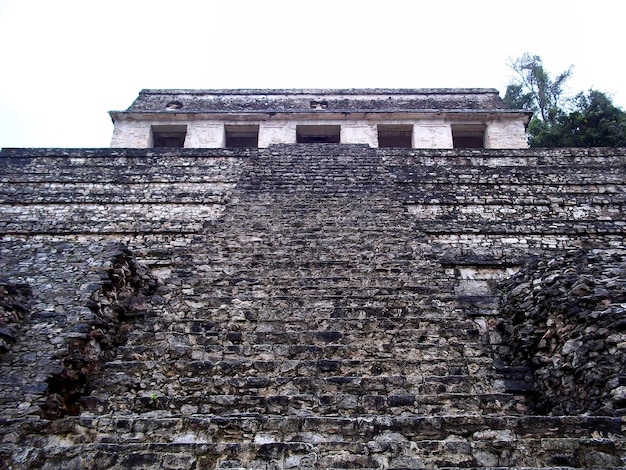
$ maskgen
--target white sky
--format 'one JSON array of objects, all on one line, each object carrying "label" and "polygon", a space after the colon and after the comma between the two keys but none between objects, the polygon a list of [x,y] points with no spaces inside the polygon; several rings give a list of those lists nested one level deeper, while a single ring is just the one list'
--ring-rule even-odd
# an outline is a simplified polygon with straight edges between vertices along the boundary
[{"label": "white sky", "polygon": [[626,109],[626,63],[622,54],[624,42],[624,5],[618,0],[522,0],[518,2],[499,0],[343,0],[229,1],[175,0],[0,0],[0,147],[109,147],[112,126],[107,111],[127,109],[142,88],[235,88],[494,87],[503,94],[512,74],[506,62],[526,52],[542,56],[546,68],[554,75],[574,64],[574,74],[569,86],[572,93],[593,88],[612,94],[615,104]]}]

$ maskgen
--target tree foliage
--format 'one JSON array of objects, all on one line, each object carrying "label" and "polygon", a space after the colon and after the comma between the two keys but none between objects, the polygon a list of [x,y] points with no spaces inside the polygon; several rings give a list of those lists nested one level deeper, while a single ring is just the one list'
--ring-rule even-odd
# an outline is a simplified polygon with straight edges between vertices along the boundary
[{"label": "tree foliage", "polygon": [[527,53],[512,61],[509,65],[516,73],[516,80],[507,87],[504,101],[512,107],[531,109],[544,122],[553,123],[564,104],[564,86],[572,73],[572,66],[553,79],[544,68],[541,57]]},{"label": "tree foliage", "polygon": [[549,123],[533,118],[528,129],[530,147],[603,147],[626,146],[626,113],[614,105],[608,95],[596,90],[589,90],[586,94],[581,92],[573,100],[573,109],[570,113],[560,112],[553,123]]},{"label": "tree foliage", "polygon": [[626,146],[626,112],[614,105],[610,97],[598,90],[590,90],[586,93],[580,92],[573,98],[565,97],[564,86],[571,75],[572,66],[553,79],[544,68],[541,57],[527,53],[508,64],[516,73],[516,78],[507,87],[504,100],[511,108],[532,110],[534,115],[527,129],[530,147],[582,147],[605,146]]}]

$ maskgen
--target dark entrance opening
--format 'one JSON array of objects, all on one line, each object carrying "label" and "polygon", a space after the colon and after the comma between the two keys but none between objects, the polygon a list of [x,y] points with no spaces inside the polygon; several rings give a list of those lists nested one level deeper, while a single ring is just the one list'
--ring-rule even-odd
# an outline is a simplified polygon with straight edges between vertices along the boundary
[{"label": "dark entrance opening", "polygon": [[258,146],[259,125],[225,125],[225,146],[229,148],[257,148]]},{"label": "dark entrance opening", "polygon": [[389,147],[412,148],[412,137],[413,125],[377,125],[378,135],[378,147]]},{"label": "dark entrance opening", "polygon": [[453,148],[485,148],[484,143],[485,125],[481,124],[464,124],[462,125],[452,125]]},{"label": "dark entrance opening", "polygon": [[186,125],[165,125],[161,126],[152,126],[152,139],[154,148],[183,148],[185,141],[187,129]]},{"label": "dark entrance opening", "polygon": [[340,143],[340,125],[296,125],[296,139],[297,143]]}]

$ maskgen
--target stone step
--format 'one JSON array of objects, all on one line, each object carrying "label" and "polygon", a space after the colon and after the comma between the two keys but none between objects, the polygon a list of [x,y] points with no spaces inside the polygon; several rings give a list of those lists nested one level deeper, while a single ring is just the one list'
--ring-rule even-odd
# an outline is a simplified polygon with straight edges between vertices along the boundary
[{"label": "stone step", "polygon": [[376,181],[382,174],[374,168],[359,168],[363,170],[357,174],[350,174],[343,168],[330,166],[321,179],[314,174],[304,174],[300,172],[293,172],[285,171],[285,167],[279,168],[272,168],[271,172],[261,172],[254,175],[248,185],[244,184],[246,191],[251,194],[257,192],[268,193],[266,192],[278,193],[287,191],[292,192],[299,192],[304,190],[314,193],[321,190],[326,190],[324,196],[328,197],[335,196],[349,196],[353,194],[362,194],[366,188],[373,192],[377,189],[382,190],[385,182]]},{"label": "stone step", "polygon": [[[393,316],[387,307],[351,307],[345,308],[339,307],[332,317],[317,316],[309,317],[294,316],[290,319],[276,319],[270,318],[238,324],[237,328],[249,334],[255,333],[299,333],[308,332],[312,334],[329,330],[331,326],[336,330],[386,333],[410,332],[418,340],[425,336],[452,337],[461,334],[476,335],[477,322],[470,318],[449,317],[441,319],[433,314],[429,315],[414,315]],[[232,319],[218,319],[216,314],[218,309],[213,308],[206,311],[206,319],[159,317],[157,323],[151,324],[147,323],[133,324],[138,328],[145,326],[147,331],[154,327],[161,331],[183,333],[226,334],[234,329]],[[355,315],[353,312],[375,312],[379,315]]]},{"label": "stone step", "polygon": [[[405,318],[408,322],[421,321],[424,328],[436,333],[445,331],[447,322],[460,321],[463,310],[444,311],[437,315],[437,311],[423,313],[414,311],[408,312],[401,306],[385,307],[378,311],[368,306],[346,308],[335,306],[330,302],[320,302],[307,306],[286,304],[281,307],[285,310],[272,310],[272,306],[262,303],[239,302],[234,306],[226,299],[226,303],[212,307],[201,301],[193,301],[170,306],[166,309],[161,308],[147,311],[141,324],[134,322],[132,335],[138,335],[158,329],[157,321],[169,322],[178,317],[183,321],[196,323],[199,330],[210,328],[211,323],[226,324],[228,332],[234,329],[241,331],[276,331],[276,322],[285,322],[285,329],[296,331],[302,329],[302,325],[312,323],[311,328],[331,328],[335,320],[361,321],[391,318],[395,320],[398,329]],[[465,329],[472,330],[477,326],[469,324]],[[479,316],[480,311],[475,311],[473,317]],[[377,314],[372,316],[372,310]],[[316,323],[315,318],[319,319]]]},{"label": "stone step", "polygon": [[[179,331],[175,331],[165,328],[153,333],[146,331],[139,333],[140,341],[166,341],[172,344],[206,346],[257,345],[265,344],[284,345],[358,344],[362,342],[365,349],[374,347],[378,350],[381,345],[393,344],[393,348],[432,345],[441,345],[451,342],[458,344],[475,345],[479,338],[478,328],[448,329],[442,328],[398,328],[385,330],[365,329],[343,329],[288,331],[275,331],[281,329],[274,324],[270,325],[261,322],[256,329],[241,329],[234,325],[224,330],[217,330],[212,329],[203,331],[199,328],[195,331],[183,331],[186,325],[175,325],[180,327]],[[137,343],[137,339],[130,337],[131,343]]]},{"label": "stone step", "polygon": [[[456,280],[448,280],[444,288],[444,282],[440,279],[430,284],[405,283],[412,273],[399,273],[386,277],[373,276],[374,280],[365,281],[366,276],[354,276],[350,281],[332,280],[325,278],[315,278],[298,276],[288,270],[283,269],[261,273],[255,269],[245,273],[235,273],[226,275],[209,267],[205,273],[199,275],[198,281],[203,285],[226,296],[253,295],[257,298],[263,296],[270,297],[274,295],[284,296],[289,294],[310,297],[322,297],[342,295],[351,296],[362,296],[365,291],[375,297],[380,295],[389,296],[395,294],[415,297],[415,294],[437,296],[451,295],[451,291],[449,285]],[[259,277],[260,273],[269,277]],[[268,283],[272,278],[272,284]]]},{"label": "stone step", "polygon": [[199,392],[205,395],[227,395],[250,394],[276,395],[328,393],[363,394],[406,394],[431,395],[441,393],[498,393],[498,387],[494,386],[494,381],[488,378],[462,375],[451,376],[393,375],[365,376],[298,376],[292,375],[270,376],[266,375],[233,377],[227,374],[221,375],[207,375],[200,370],[196,376],[178,377],[175,370],[157,369],[152,374],[144,373],[140,367],[137,371],[129,370],[106,374],[103,379],[94,379],[91,386],[95,389],[105,385],[116,394],[144,387],[154,389],[161,389],[169,384],[190,394]]},{"label": "stone step", "polygon": [[506,221],[494,221],[474,220],[470,222],[461,220],[419,220],[420,231],[430,235],[466,236],[467,232],[467,226],[471,223],[472,233],[476,234],[494,236],[506,236],[507,244],[511,244],[511,239],[518,237],[523,238],[528,235],[537,236],[567,236],[610,235],[622,235],[624,226],[626,222],[626,218],[623,214],[618,218],[610,220],[598,220],[593,217],[578,220],[573,222],[565,218],[523,221],[519,221],[513,217]]},{"label": "stone step", "polygon": [[134,340],[126,347],[135,345],[140,346],[147,344],[154,345],[155,353],[162,355],[163,359],[174,359],[178,358],[206,360],[212,358],[237,357],[267,359],[342,359],[374,358],[380,360],[401,357],[408,360],[419,360],[445,357],[449,359],[468,357],[477,357],[485,355],[484,346],[475,342],[449,341],[444,338],[435,343],[407,343],[406,345],[396,344],[392,342],[382,343],[375,342],[371,343],[333,344],[321,341],[317,344],[235,344],[228,342],[217,344],[201,337],[195,340],[201,344],[192,344],[189,337],[185,335],[171,335],[166,332],[150,337],[139,336],[138,340]]},{"label": "stone step", "polygon": [[[343,235],[347,240],[354,241],[358,233],[362,234],[363,245],[373,242],[380,246],[391,246],[394,240],[402,243],[397,246],[401,254],[410,245],[406,236],[412,234],[412,226],[408,224],[413,218],[409,213],[406,206],[399,203],[395,211],[383,211],[384,204],[365,204],[369,212],[368,217],[355,215],[356,208],[345,208],[345,201],[338,200],[335,207],[328,207],[334,213],[338,213],[338,218],[329,218],[326,212],[320,212],[320,204],[315,204],[305,207],[295,207],[290,210],[272,212],[256,207],[240,213],[234,210],[210,226],[209,230],[219,245],[230,246],[236,244],[240,235],[230,231],[231,238],[226,237],[227,232],[218,230],[226,226],[218,223],[224,223],[231,227],[246,229],[246,234],[251,238],[257,235],[276,235],[276,238],[260,237],[262,242],[278,244],[291,240],[324,241],[328,242],[337,241]],[[267,204],[287,204],[272,198]]]},{"label": "stone step", "polygon": [[[593,467],[617,470],[623,470],[616,445],[607,439],[538,439],[520,438],[511,442],[508,434],[500,433],[501,437],[495,443],[483,438],[469,440],[455,438],[414,442],[401,440],[398,436],[384,437],[367,442],[355,443],[340,441],[319,443],[261,440],[257,443],[241,444],[210,443],[195,439],[193,434],[178,437],[178,442],[156,444],[134,443],[120,445],[108,443],[80,444],[73,447],[48,447],[44,449],[20,449],[17,445],[2,451],[9,463],[13,457],[29,463],[28,468],[37,468],[19,454],[25,454],[35,461],[45,461],[50,468],[88,468],[96,470],[119,470],[131,468],[165,468],[173,470],[183,470],[191,468],[231,469],[268,468],[292,468],[336,470],[350,468],[366,470],[398,470],[435,468],[449,470],[468,468],[475,470],[505,470],[513,468],[524,470],[574,470]],[[577,454],[583,449],[594,456],[581,461]],[[517,446],[526,450],[522,452],[517,451]]]},{"label": "stone step", "polygon": [[153,351],[154,357],[158,357],[162,360],[172,359],[195,360],[211,360],[229,358],[254,358],[258,360],[339,359],[369,359],[384,360],[398,358],[417,361],[446,359],[451,360],[465,358],[486,357],[490,355],[478,343],[449,342],[442,338],[438,343],[398,345],[392,343],[380,344],[278,344],[254,344],[250,345],[232,344],[216,344],[191,345],[185,336],[172,337],[163,332],[163,339],[169,344],[162,344],[160,339],[154,343],[141,341],[127,345],[120,351],[120,356],[125,357],[134,354],[146,353],[146,344]]},{"label": "stone step", "polygon": [[[260,298],[256,299],[231,297],[189,297],[185,300],[181,299],[156,306],[153,299],[147,299],[151,304],[144,312],[142,323],[133,325],[138,331],[154,329],[154,321],[170,322],[178,318],[182,321],[201,323],[205,322],[229,325],[231,330],[234,323],[241,323],[238,328],[256,330],[266,327],[271,331],[275,322],[284,322],[287,328],[293,321],[293,329],[300,329],[300,325],[307,322],[313,322],[312,327],[328,328],[335,320],[360,321],[392,318],[399,326],[405,318],[409,323],[415,318],[423,323],[424,328],[445,330],[447,322],[461,321],[466,309],[471,307],[492,305],[484,303],[446,304],[427,299],[416,305],[411,305],[407,302],[389,303],[373,300],[368,303],[351,298],[349,304],[344,304],[330,300],[307,301],[293,297],[281,298]],[[479,314],[480,310],[475,311],[472,319]],[[473,329],[475,325],[468,324],[466,328]],[[319,322],[315,325],[315,318],[319,318]]]},{"label": "stone step", "polygon": [[593,190],[594,182],[600,185],[623,184],[623,180],[619,180],[617,171],[614,175],[607,175],[605,169],[600,165],[590,162],[579,164],[572,160],[566,166],[576,165],[576,172],[567,172],[567,179],[563,178],[564,168],[556,165],[532,165],[533,172],[527,171],[528,167],[524,165],[481,166],[480,171],[476,172],[476,167],[462,164],[452,166],[444,165],[440,167],[428,165],[427,171],[417,171],[413,170],[410,174],[397,167],[389,170],[397,175],[396,182],[403,186],[440,184],[460,186],[471,185],[511,185],[523,187],[535,185],[557,184],[587,186]]},{"label": "stone step", "polygon": [[[280,300],[301,299],[301,303],[307,299],[312,301],[329,299],[338,300],[345,299],[343,303],[353,299],[366,299],[370,301],[385,301],[392,305],[396,303],[408,303],[407,299],[424,302],[432,299],[424,299],[425,295],[436,296],[437,291],[431,287],[421,286],[366,285],[356,286],[341,286],[282,285],[266,286],[245,285],[245,281],[234,279],[239,285],[230,286],[217,284],[213,285],[202,282],[201,278],[194,284],[204,291],[210,288],[210,296],[216,296],[236,298],[241,301],[250,300],[259,301],[276,299]],[[190,293],[186,296],[196,296],[194,287],[194,293]]]},{"label": "stone step", "polygon": [[[209,254],[241,248],[243,252],[247,247],[248,253],[286,249],[297,244],[313,248],[338,250],[335,255],[339,254],[352,257],[373,248],[378,249],[377,253],[381,259],[397,260],[402,259],[416,259],[409,237],[419,235],[412,224],[416,216],[407,213],[403,216],[397,216],[389,220],[365,221],[347,220],[341,225],[321,222],[317,219],[311,220],[306,219],[304,214],[297,213],[292,215],[279,217],[267,216],[255,216],[250,221],[248,226],[240,220],[232,220],[228,225],[238,227],[233,234],[232,227],[213,225],[209,226],[208,235],[213,243],[201,248],[200,252]],[[250,217],[251,213],[241,214],[238,218]],[[405,224],[400,228],[396,228],[394,224]],[[240,253],[245,256],[247,252]]]},{"label": "stone step", "polygon": [[132,186],[122,185],[114,185],[98,186],[87,183],[88,186],[75,183],[66,184],[59,188],[46,188],[34,194],[31,185],[20,187],[14,184],[10,189],[3,189],[0,185],[0,204],[29,204],[40,203],[44,199],[46,204],[173,204],[195,204],[199,205],[218,203],[224,204],[228,201],[229,193],[235,184],[229,183],[211,183],[209,187],[196,185],[192,188],[203,192],[190,192],[190,184],[178,189],[176,184],[167,185],[149,184],[141,187],[134,191]]},{"label": "stone step", "polygon": [[[363,258],[357,261],[362,265],[358,268],[340,266],[351,262],[320,261],[317,257],[314,266],[303,258],[303,248],[297,247],[293,254],[299,256],[298,261],[293,261],[288,258],[280,258],[286,254],[272,254],[276,261],[263,259],[263,270],[260,269],[260,256],[256,254],[250,255],[250,261],[233,263],[227,259],[216,259],[215,254],[208,261],[195,257],[190,261],[197,269],[197,273],[209,282],[219,285],[254,285],[269,288],[273,286],[284,287],[315,287],[322,286],[328,288],[341,287],[359,289],[366,287],[403,287],[409,290],[416,288],[428,292],[438,292],[438,283],[443,283],[444,279],[450,281],[452,277],[436,271],[443,279],[437,279],[432,283],[428,283],[426,279],[419,280],[410,276],[436,274],[431,267],[411,266],[409,270],[403,267],[410,261],[404,260],[391,261],[374,259],[370,262],[364,258],[369,257],[369,253],[363,252]],[[329,268],[324,272],[324,267]]]},{"label": "stone step", "polygon": [[[238,216],[253,213],[261,218],[268,218],[285,219],[294,214],[302,214],[302,221],[322,221],[340,225],[345,220],[354,220],[365,226],[364,221],[377,219],[384,222],[405,214],[403,205],[406,201],[407,193],[368,191],[370,192],[356,191],[342,192],[327,191],[325,195],[318,191],[306,192],[278,191],[256,192],[252,195],[245,195],[241,199],[241,194],[236,190],[229,194],[232,198],[231,211],[224,217],[223,221],[241,220],[241,224],[249,224],[254,222],[244,217],[238,220]],[[330,209],[340,217],[333,219],[325,209]],[[404,229],[404,226],[389,226],[393,232]],[[369,225],[371,231],[379,225]],[[366,207],[369,211],[355,212]],[[239,204],[242,199],[246,201],[246,205]],[[350,200],[356,196],[358,202]],[[284,185],[279,189],[285,189]]]},{"label": "stone step", "polygon": [[149,299],[156,314],[164,313],[165,319],[169,309],[191,311],[200,319],[214,318],[221,313],[233,317],[233,310],[248,311],[256,311],[255,318],[260,314],[261,318],[286,319],[290,318],[292,313],[304,312],[306,317],[310,317],[311,313],[332,314],[333,318],[349,316],[355,312],[361,319],[365,316],[422,316],[427,319],[462,317],[454,310],[460,308],[459,297],[435,296],[428,296],[420,294],[377,295],[373,296],[361,295],[320,295],[300,296],[295,292],[280,293],[275,291],[272,295],[262,291],[246,293],[242,292],[236,293],[230,289],[223,293],[219,287],[203,286],[199,283],[195,286],[183,287],[188,293],[175,298],[175,304],[167,302],[168,293],[163,297]]},{"label": "stone step", "polygon": [[286,301],[296,305],[304,305],[319,302],[330,301],[348,307],[354,307],[359,305],[370,306],[386,306],[393,308],[398,305],[403,306],[420,306],[447,303],[452,305],[459,300],[451,296],[454,287],[450,284],[448,292],[435,292],[432,288],[420,286],[405,288],[401,286],[364,286],[357,288],[337,286],[333,288],[329,287],[277,286],[272,287],[248,285],[234,286],[213,285],[209,282],[205,282],[200,278],[190,279],[190,284],[182,287],[185,292],[176,299],[187,301],[205,301],[217,298],[217,302],[213,301],[209,306],[218,306],[235,302],[252,302],[278,305],[284,309]]},{"label": "stone step", "polygon": [[[292,269],[296,277],[327,277],[326,272],[331,267],[344,269],[338,275],[348,276],[357,284],[359,272],[362,276],[374,275],[374,279],[390,274],[406,271],[416,274],[433,272],[433,266],[426,264],[413,253],[397,253],[393,255],[385,254],[387,244],[378,244],[374,247],[367,247],[357,242],[351,243],[344,235],[332,241],[311,237],[303,237],[276,242],[271,240],[272,234],[257,234],[252,237],[240,241],[214,245],[209,247],[195,248],[194,253],[188,259],[196,265],[213,267],[217,272],[221,270],[230,274],[240,271],[243,278],[263,260],[263,267],[271,272]],[[236,253],[237,259],[231,258]],[[394,241],[390,239],[389,246]]]},{"label": "stone step", "polygon": [[[125,357],[134,358],[133,354],[140,354],[145,351],[141,346],[145,344],[154,345],[153,349],[163,355],[162,360],[172,359],[193,360],[240,359],[254,358],[260,361],[271,360],[287,360],[310,359],[318,360],[349,359],[353,360],[374,359],[379,361],[400,358],[413,361],[432,360],[444,357],[450,360],[460,358],[489,356],[486,346],[475,342],[464,342],[452,339],[448,340],[442,338],[436,342],[431,341],[420,344],[414,344],[407,340],[405,344],[389,341],[377,343],[375,337],[371,343],[334,341],[310,343],[300,343],[296,341],[289,343],[269,343],[238,344],[228,341],[222,342],[203,337],[189,338],[183,335],[175,336],[165,334],[156,336],[157,341],[135,341],[127,346],[128,349],[121,353]],[[167,343],[163,346],[158,338]]]},{"label": "stone step", "polygon": [[[469,339],[477,340],[479,333],[478,324],[471,320],[450,319],[444,322],[429,321],[419,317],[383,317],[350,319],[340,318],[299,317],[282,320],[267,319],[254,321],[234,322],[232,316],[228,319],[221,319],[221,314],[216,320],[182,319],[178,320],[161,317],[158,322],[134,324],[132,337],[141,336],[147,339],[153,334],[168,332],[174,334],[184,334],[190,337],[202,336],[211,338],[216,341],[229,341],[235,344],[245,343],[249,344],[264,343],[275,334],[281,337],[286,335],[291,336],[298,335],[297,339],[314,338],[316,342],[325,338],[327,332],[342,331],[348,332],[342,335],[343,339],[356,338],[370,338],[373,333],[382,340],[391,337],[403,340],[410,336],[413,341],[422,343],[443,338]],[[289,342],[282,339],[281,343]],[[214,318],[212,314],[207,318]]]},{"label": "stone step", "polygon": [[[518,379],[528,373],[529,369],[522,367],[505,367],[495,368],[492,359],[488,357],[464,357],[452,359],[444,355],[437,358],[426,358],[415,360],[400,358],[389,358],[381,360],[373,358],[357,359],[306,359],[288,360],[281,358],[262,360],[256,358],[193,360],[188,357],[177,360],[166,360],[155,361],[152,354],[153,348],[145,346],[141,348],[130,348],[118,355],[116,360],[109,362],[105,365],[106,373],[157,370],[163,369],[176,370],[181,377],[202,374],[240,376],[265,374],[270,375],[282,375],[288,373],[301,376],[308,376],[324,374],[363,375],[388,375],[393,372],[403,375],[448,376],[467,375],[479,377],[493,377],[495,373],[507,378]],[[0,377],[0,384],[10,382]]]},{"label": "stone step", "polygon": [[240,394],[215,395],[205,394],[201,396],[169,397],[160,393],[143,390],[136,395],[108,396],[89,395],[81,400],[83,411],[97,415],[106,415],[114,411],[125,413],[131,412],[137,414],[159,412],[178,414],[215,414],[223,416],[257,413],[263,415],[293,415],[366,416],[380,414],[397,416],[411,414],[432,416],[458,414],[499,414],[517,413],[527,407],[520,397],[502,393],[456,393],[381,395],[331,393],[276,395]]},{"label": "stone step", "polygon": [[[437,274],[449,279],[439,267],[418,257],[419,255],[408,253],[395,256],[384,254],[387,246],[369,247],[353,245],[354,251],[343,250],[347,247],[339,240],[337,246],[304,240],[297,240],[284,245],[265,245],[262,238],[256,236],[251,239],[226,246],[213,245],[210,251],[194,245],[189,248],[194,254],[174,261],[184,270],[186,262],[189,266],[201,266],[203,273],[212,268],[210,272],[223,273],[227,276],[264,278],[260,274],[266,271],[278,274],[278,280],[294,283],[300,278],[318,278],[343,276],[352,279],[354,285],[359,286],[360,279],[367,278],[368,282],[376,283],[378,278],[388,280],[401,273],[412,274]],[[425,280],[416,276],[412,281],[418,285]],[[267,275],[265,279],[274,277]]]},{"label": "stone step", "polygon": [[624,201],[624,190],[616,191],[616,184],[597,184],[592,187],[587,185],[551,184],[538,182],[527,184],[516,184],[506,183],[500,184],[478,183],[457,184],[451,183],[428,183],[420,182],[404,184],[401,188],[401,197],[403,201],[422,203],[457,203],[470,202],[479,204],[502,203],[521,205],[540,205],[553,202],[566,200],[575,204],[602,203],[609,201]]},{"label": "stone step", "polygon": [[600,442],[606,437],[614,437],[617,442],[623,441],[623,421],[620,417],[564,416],[467,415],[444,415],[434,416],[414,415],[398,416],[388,415],[344,417],[330,416],[284,416],[268,414],[244,414],[231,416],[186,414],[178,415],[158,411],[141,415],[128,414],[124,416],[78,416],[49,421],[33,418],[26,420],[0,418],[0,427],[10,430],[12,426],[23,426],[25,430],[38,429],[43,433],[72,433],[76,443],[93,441],[98,442],[137,442],[147,440],[153,444],[175,442],[181,435],[193,432],[198,439],[202,436],[209,442],[240,442],[243,435],[252,441],[256,435],[272,436],[275,441],[287,439],[310,442],[333,442],[340,440],[370,441],[378,436],[390,433],[400,433],[409,441],[424,441],[445,439],[452,435],[465,439],[484,439],[499,441],[497,431],[504,431],[509,440],[524,439],[596,439]]}]

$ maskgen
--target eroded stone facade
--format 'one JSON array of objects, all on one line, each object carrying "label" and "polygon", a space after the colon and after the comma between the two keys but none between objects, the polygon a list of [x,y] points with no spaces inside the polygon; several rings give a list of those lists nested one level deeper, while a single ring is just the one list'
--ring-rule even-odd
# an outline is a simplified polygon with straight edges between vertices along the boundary
[{"label": "eroded stone facade", "polygon": [[[621,259],[624,243],[624,149],[415,150],[340,144],[289,144],[260,149],[148,149],[4,150],[0,155],[0,263],[6,318],[15,317],[0,360],[0,457],[6,468],[317,468],[623,468],[626,451],[621,412],[624,400],[620,362],[606,368],[610,406],[578,408],[554,401],[559,385],[570,391],[575,380],[569,362],[600,352],[596,342],[604,337],[609,355],[601,364],[622,360],[622,326],[605,335],[574,325],[562,342],[538,315],[535,335],[551,331],[559,354],[534,371],[528,362],[520,362],[518,348],[535,316],[508,327],[508,312],[538,312],[545,300],[560,305],[549,269],[534,277],[528,259],[558,260],[582,249],[613,260],[609,271],[576,269],[562,278],[582,285],[577,292],[565,291],[570,307],[587,298],[589,289],[612,283],[613,294],[598,293],[593,314],[620,316]],[[538,405],[537,394],[550,369],[561,375],[544,389],[558,413]],[[511,288],[501,287],[518,271]],[[548,285],[549,300],[539,295]],[[592,285],[587,276],[603,280]],[[595,346],[584,346],[588,335]]]},{"label": "eroded stone facade", "polygon": [[264,148],[274,144],[298,143],[297,126],[320,128],[327,126],[339,126],[340,130],[337,142],[345,144],[365,144],[374,148],[384,145],[380,135],[380,126],[409,128],[408,141],[389,145],[418,148],[443,148],[466,147],[468,143],[454,137],[474,136],[471,146],[487,148],[527,148],[525,129],[531,113],[520,110],[509,110],[494,89],[427,89],[405,90],[382,89],[350,90],[295,90],[143,90],[129,110],[111,112],[114,128],[111,148],[146,148],[158,146],[158,133],[181,136],[176,146],[190,148],[220,148],[229,146],[227,136],[230,131],[236,133],[238,128],[254,134],[253,142],[246,146]]}]

